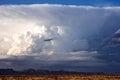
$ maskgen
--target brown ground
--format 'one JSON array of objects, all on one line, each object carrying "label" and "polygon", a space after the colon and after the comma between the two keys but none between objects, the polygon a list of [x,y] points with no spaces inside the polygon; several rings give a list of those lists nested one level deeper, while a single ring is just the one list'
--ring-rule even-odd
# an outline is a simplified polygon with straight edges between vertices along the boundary
[{"label": "brown ground", "polygon": [[8,76],[1,75],[0,78],[0,80],[120,80],[120,75],[46,75],[42,76],[30,75],[26,75],[28,76],[24,75],[6,75]]}]

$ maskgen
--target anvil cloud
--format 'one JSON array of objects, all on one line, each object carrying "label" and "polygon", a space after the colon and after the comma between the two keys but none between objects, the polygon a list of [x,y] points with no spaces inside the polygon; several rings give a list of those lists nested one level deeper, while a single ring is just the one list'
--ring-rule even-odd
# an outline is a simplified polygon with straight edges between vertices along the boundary
[{"label": "anvil cloud", "polygon": [[[119,20],[120,22],[120,7],[94,7],[90,6],[60,5],[38,4],[34,4],[32,5],[1,5],[0,8],[0,30],[1,34],[0,35],[0,62],[2,65],[0,68],[13,68],[17,69],[34,68],[45,68],[50,69],[50,67],[56,69],[67,69],[71,70],[88,71],[97,71],[101,70],[103,71],[105,70],[101,67],[105,67],[106,72],[108,70],[108,66],[113,65],[114,67],[116,66],[120,66],[119,61],[119,59],[115,59],[109,55],[113,53],[115,57],[119,55],[119,51],[115,52],[110,50],[108,46],[112,46],[109,44],[107,44],[107,42],[111,41],[111,44],[115,44],[112,42],[112,38],[115,33],[119,31],[120,27]],[[120,46],[116,47],[118,49],[119,47]],[[108,52],[104,51],[107,50]],[[32,63],[27,63],[30,62]],[[70,64],[72,63],[73,65]],[[112,68],[111,66],[110,69]]]}]

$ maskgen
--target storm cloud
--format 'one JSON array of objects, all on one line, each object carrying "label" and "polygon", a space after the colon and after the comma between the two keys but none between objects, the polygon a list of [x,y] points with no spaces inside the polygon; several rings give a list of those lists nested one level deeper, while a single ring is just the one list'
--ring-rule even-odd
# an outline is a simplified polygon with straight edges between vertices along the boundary
[{"label": "storm cloud", "polygon": [[[114,68],[116,66],[120,66],[119,62],[119,58],[115,57],[118,56],[119,54],[119,49],[120,45],[117,46],[115,51],[111,51],[114,47],[110,48],[111,44],[114,44],[113,38],[118,41],[119,42],[119,38],[114,38],[115,36],[119,34],[120,24],[119,25],[120,17],[120,7],[100,7],[86,6],[64,5],[59,5],[39,4],[35,4],[31,5],[1,5],[0,8],[0,33],[1,31],[0,38],[0,63],[3,64],[0,68],[13,68],[17,69],[34,68],[45,68],[50,69],[50,67],[56,69],[67,69],[71,70],[88,71],[102,71],[107,70],[112,68],[112,67],[108,68],[111,64]],[[110,54],[114,54],[114,59],[112,56],[111,58]],[[116,69],[119,70],[119,68]],[[40,66],[43,65],[45,66]]]}]

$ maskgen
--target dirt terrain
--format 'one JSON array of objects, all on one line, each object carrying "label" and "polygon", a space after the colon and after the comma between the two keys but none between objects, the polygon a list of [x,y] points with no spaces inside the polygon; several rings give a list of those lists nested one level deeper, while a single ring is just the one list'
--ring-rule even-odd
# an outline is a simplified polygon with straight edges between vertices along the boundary
[{"label": "dirt terrain", "polygon": [[120,75],[10,75],[4,76],[6,75],[1,75],[0,78],[0,80],[120,80]]}]

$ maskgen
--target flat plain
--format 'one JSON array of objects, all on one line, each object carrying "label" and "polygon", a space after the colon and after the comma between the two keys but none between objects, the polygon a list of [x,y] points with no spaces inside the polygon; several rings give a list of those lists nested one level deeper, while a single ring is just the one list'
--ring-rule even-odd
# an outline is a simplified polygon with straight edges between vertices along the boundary
[{"label": "flat plain", "polygon": [[120,75],[97,75],[93,74],[95,75],[0,75],[0,80],[120,80]]}]

